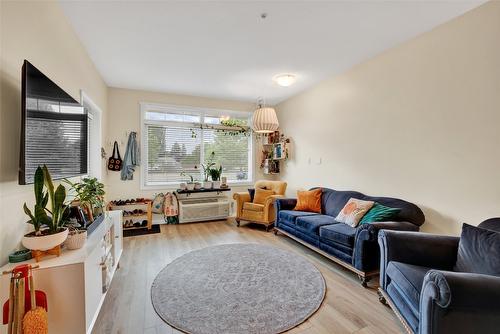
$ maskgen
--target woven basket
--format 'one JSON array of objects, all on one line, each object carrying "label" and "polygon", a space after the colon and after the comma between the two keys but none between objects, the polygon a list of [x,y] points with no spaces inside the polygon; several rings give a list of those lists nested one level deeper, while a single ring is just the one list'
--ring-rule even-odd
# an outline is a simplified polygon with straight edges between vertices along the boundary
[{"label": "woven basket", "polygon": [[72,250],[79,249],[83,247],[86,241],[87,237],[87,231],[75,230],[77,231],[71,231],[69,234],[67,240],[66,238],[65,244],[66,248]]}]

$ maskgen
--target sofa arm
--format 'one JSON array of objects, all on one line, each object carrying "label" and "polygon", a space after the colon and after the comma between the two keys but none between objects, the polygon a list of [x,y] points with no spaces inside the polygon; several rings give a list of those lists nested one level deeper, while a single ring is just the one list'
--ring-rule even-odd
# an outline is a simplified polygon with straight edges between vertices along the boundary
[{"label": "sofa arm", "polygon": [[416,232],[394,231],[383,229],[378,235],[378,241],[380,249],[380,286],[385,290],[388,283],[385,273],[386,267],[390,261],[396,261],[416,265],[446,270],[451,270],[456,262],[456,257],[458,250],[459,237],[436,235]]},{"label": "sofa arm", "polygon": [[243,204],[246,202],[250,202],[250,194],[247,192],[237,192],[233,194],[233,198],[236,202],[236,216],[237,218],[241,216],[242,212]]},{"label": "sofa arm", "polygon": [[296,206],[297,200],[298,199],[290,198],[280,198],[275,201],[276,209],[277,212],[281,210],[291,210]]},{"label": "sofa arm", "polygon": [[264,220],[267,221],[271,221],[275,219],[276,218],[275,207],[273,204],[279,199],[285,197],[282,195],[272,195],[268,197],[267,197],[264,203]]},{"label": "sofa arm", "polygon": [[379,231],[382,230],[412,231],[418,231],[419,227],[416,225],[409,222],[403,221],[386,221],[384,222],[375,222],[367,224],[363,224],[358,226],[356,232],[356,239],[366,240],[377,241]]},{"label": "sofa arm", "polygon": [[490,333],[497,332],[500,325],[500,277],[479,274],[432,270],[425,275],[420,301],[420,333]]}]

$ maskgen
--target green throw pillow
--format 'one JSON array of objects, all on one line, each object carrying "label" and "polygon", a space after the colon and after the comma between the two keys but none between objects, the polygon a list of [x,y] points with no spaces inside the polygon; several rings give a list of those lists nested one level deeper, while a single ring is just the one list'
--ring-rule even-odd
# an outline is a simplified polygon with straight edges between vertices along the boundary
[{"label": "green throw pillow", "polygon": [[388,221],[396,216],[402,209],[384,206],[376,202],[373,207],[366,213],[358,225],[364,224],[368,224],[372,222]]}]

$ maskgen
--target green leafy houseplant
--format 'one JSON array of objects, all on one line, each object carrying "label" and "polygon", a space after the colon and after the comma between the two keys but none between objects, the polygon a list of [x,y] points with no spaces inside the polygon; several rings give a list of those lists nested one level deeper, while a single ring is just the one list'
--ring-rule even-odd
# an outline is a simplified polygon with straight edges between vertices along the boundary
[{"label": "green leafy houseplant", "polygon": [[219,166],[219,168],[211,168],[209,172],[212,179],[212,181],[220,181],[220,179],[222,172],[222,166]]},{"label": "green leafy houseplant", "polygon": [[210,158],[207,158],[205,163],[203,164],[202,165],[204,177],[204,181],[208,181],[209,177],[210,176],[211,176],[210,172],[212,168],[216,165],[215,160],[215,152],[212,151],[209,157]]},{"label": "green leafy houseplant", "polygon": [[[38,167],[35,173],[34,183],[35,203],[34,213],[29,209],[25,203],[23,207],[25,212],[31,219],[26,223],[32,224],[34,228],[34,235],[39,236],[49,234],[55,234],[64,230],[65,223],[68,221],[68,207],[65,202],[66,198],[66,188],[60,184],[55,189],[50,173],[45,165],[42,167]],[[46,207],[50,202],[50,210]]]},{"label": "green leafy houseplant", "polygon": [[81,206],[87,207],[89,211],[91,217],[96,216],[100,210],[101,212],[104,205],[103,195],[105,195],[104,184],[100,182],[97,178],[84,178],[80,181],[82,182],[74,183],[68,180],[64,181],[70,185],[72,190],[76,192],[75,200],[79,201]]}]

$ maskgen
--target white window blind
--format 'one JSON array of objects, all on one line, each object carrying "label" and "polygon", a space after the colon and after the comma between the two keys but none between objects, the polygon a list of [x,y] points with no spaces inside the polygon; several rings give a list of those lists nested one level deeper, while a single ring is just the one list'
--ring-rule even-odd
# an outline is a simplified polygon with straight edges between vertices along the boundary
[{"label": "white window blind", "polygon": [[[236,131],[240,129],[247,129],[250,114],[246,113],[167,106],[162,107],[147,105],[142,105],[142,146],[143,161],[147,161],[142,174],[142,184],[146,187],[151,187],[169,185],[177,185],[181,182],[190,181],[190,175],[196,181],[204,181],[202,165],[213,151],[215,155],[215,162],[223,167],[222,176],[226,177],[229,183],[247,183],[252,181],[252,167],[253,163],[252,144],[252,137],[249,132]],[[229,119],[238,121],[238,126],[226,126],[221,124],[221,121]]]}]

